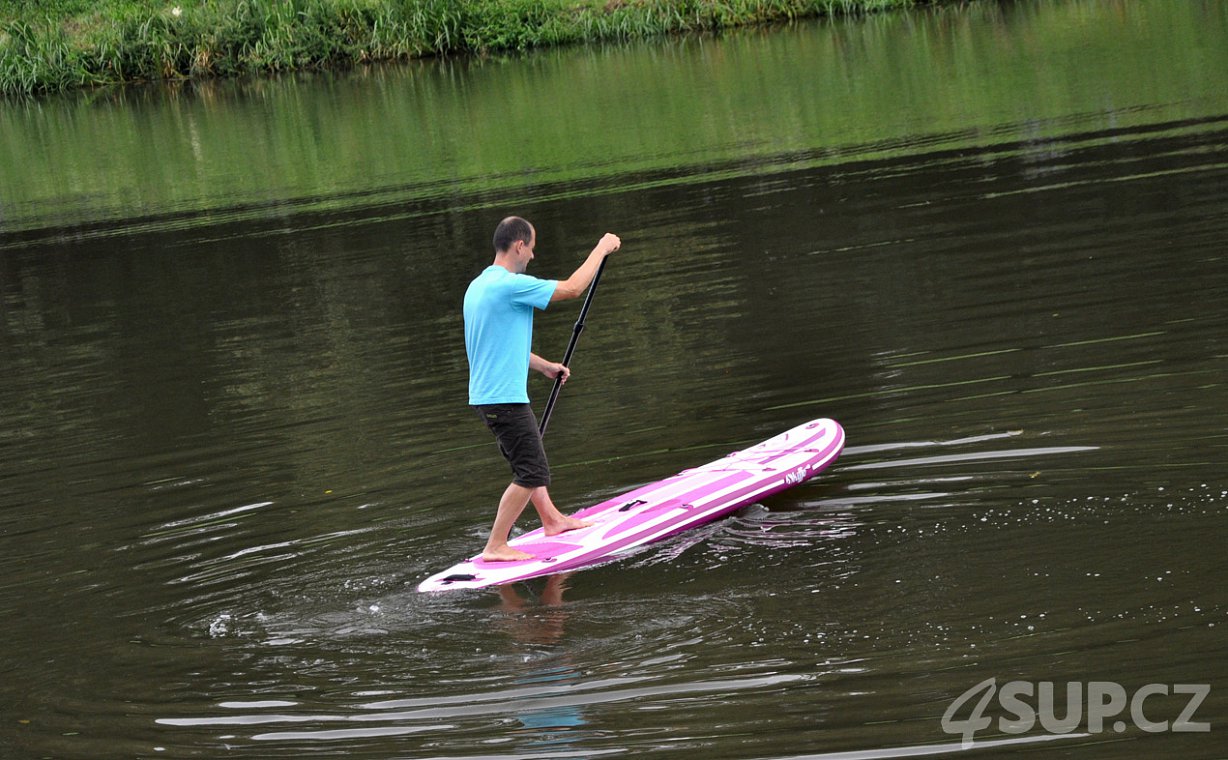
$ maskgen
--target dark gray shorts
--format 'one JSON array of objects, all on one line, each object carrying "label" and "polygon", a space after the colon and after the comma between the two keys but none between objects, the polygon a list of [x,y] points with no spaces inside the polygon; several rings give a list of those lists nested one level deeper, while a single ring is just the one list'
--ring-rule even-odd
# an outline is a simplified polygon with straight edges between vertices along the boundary
[{"label": "dark gray shorts", "polygon": [[529,404],[492,404],[473,407],[496,438],[500,451],[511,466],[514,476],[513,482],[527,489],[550,485],[550,471],[536,419]]}]

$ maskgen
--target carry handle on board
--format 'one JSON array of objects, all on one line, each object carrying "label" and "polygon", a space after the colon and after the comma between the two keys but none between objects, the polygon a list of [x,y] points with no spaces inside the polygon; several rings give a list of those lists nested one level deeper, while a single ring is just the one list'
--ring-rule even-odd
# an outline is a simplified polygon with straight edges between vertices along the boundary
[{"label": "carry handle on board", "polygon": [[[604,268],[608,260],[608,256],[603,258],[591,283],[582,306],[570,340],[561,363],[566,367],[569,367],[579,336],[584,329],[586,316],[592,301]],[[561,373],[556,377],[539,425],[539,434],[544,436],[548,423],[562,386],[563,381]]]}]

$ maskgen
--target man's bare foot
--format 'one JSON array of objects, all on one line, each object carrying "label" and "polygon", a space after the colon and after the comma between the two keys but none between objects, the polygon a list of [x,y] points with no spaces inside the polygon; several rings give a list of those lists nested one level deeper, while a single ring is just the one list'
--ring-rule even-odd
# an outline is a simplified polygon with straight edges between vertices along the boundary
[{"label": "man's bare foot", "polygon": [[488,562],[499,562],[520,561],[533,559],[533,555],[513,548],[507,545],[501,547],[491,548],[487,548],[483,551],[481,559]]},{"label": "man's bare foot", "polygon": [[543,526],[543,531],[546,536],[554,536],[565,532],[577,530],[584,528],[590,527],[595,524],[572,517],[564,516],[562,520]]}]

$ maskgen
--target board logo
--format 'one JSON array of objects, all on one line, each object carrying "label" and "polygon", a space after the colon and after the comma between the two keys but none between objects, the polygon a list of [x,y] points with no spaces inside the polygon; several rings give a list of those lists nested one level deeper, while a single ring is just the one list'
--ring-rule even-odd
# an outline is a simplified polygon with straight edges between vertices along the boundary
[{"label": "board logo", "polygon": [[789,485],[796,485],[808,479],[812,465],[804,465],[798,469],[785,475],[785,483]]}]

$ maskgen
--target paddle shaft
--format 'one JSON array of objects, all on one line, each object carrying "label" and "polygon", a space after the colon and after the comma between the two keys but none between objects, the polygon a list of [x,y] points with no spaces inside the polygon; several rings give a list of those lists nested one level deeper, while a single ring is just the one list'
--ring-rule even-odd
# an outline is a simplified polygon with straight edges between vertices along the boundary
[{"label": "paddle shaft", "polygon": [[[570,340],[561,363],[568,368],[579,337],[585,327],[585,320],[606,263],[609,257],[605,257],[601,262],[590,285],[583,303]],[[557,401],[563,382],[562,372],[556,377],[539,425],[539,434],[544,436],[554,407]]]}]

